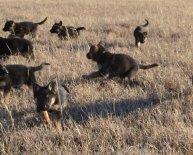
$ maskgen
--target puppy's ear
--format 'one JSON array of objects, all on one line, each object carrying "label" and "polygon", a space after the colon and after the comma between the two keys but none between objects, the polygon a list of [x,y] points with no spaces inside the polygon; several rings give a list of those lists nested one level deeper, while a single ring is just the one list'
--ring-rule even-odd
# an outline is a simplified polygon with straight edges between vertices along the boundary
[{"label": "puppy's ear", "polygon": [[59,25],[62,26],[62,21],[61,22],[60,20]]},{"label": "puppy's ear", "polygon": [[48,89],[53,92],[57,92],[57,89],[56,82],[52,81],[48,84]]},{"label": "puppy's ear", "polygon": [[143,35],[146,36],[147,36],[147,32],[143,32]]},{"label": "puppy's ear", "polygon": [[67,86],[63,84],[62,87],[68,92],[66,93],[70,93],[70,92]]},{"label": "puppy's ear", "polygon": [[103,47],[104,49],[105,44],[104,46],[104,42],[100,41],[97,46],[99,47]]},{"label": "puppy's ear", "polygon": [[92,43],[88,43],[89,47],[93,46],[93,44]]},{"label": "puppy's ear", "polygon": [[36,97],[37,96],[39,91],[41,88],[41,86],[36,83],[33,83],[33,94],[35,99]]}]

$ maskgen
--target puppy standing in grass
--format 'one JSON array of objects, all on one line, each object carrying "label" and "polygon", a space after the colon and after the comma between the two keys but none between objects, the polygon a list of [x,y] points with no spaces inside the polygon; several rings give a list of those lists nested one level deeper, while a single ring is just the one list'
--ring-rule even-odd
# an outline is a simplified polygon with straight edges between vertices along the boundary
[{"label": "puppy standing in grass", "polygon": [[146,43],[145,42],[147,39],[147,34],[148,36],[147,29],[148,24],[149,26],[149,22],[146,18],[145,21],[146,19],[146,24],[139,26],[138,25],[134,31],[135,43],[136,47],[140,47],[140,44]]},{"label": "puppy standing in grass", "polygon": [[85,27],[75,27],[77,28],[70,26],[64,26],[62,25],[62,21],[58,22],[60,23],[55,23],[52,27],[50,31],[50,33],[54,33],[58,34],[58,37],[62,40],[68,40],[70,38],[78,38],[79,34],[80,36],[80,31],[83,30],[85,30]]},{"label": "puppy standing in grass", "polygon": [[42,63],[41,65],[37,66],[29,67],[22,65],[0,65],[0,89],[3,90],[4,98],[5,98],[5,102],[7,103],[9,98],[8,95],[12,87],[20,88],[24,84],[30,87],[32,86],[34,82],[36,82],[35,74],[34,73],[43,69],[45,65],[49,65],[49,63]]},{"label": "puppy standing in grass", "polygon": [[94,45],[90,44],[90,49],[86,56],[87,56],[87,58],[97,62],[97,63],[99,67],[99,71],[91,73],[90,75],[84,75],[83,78],[88,78],[88,79],[92,78],[101,77],[105,77],[107,76],[108,78],[119,77],[124,80],[126,86],[129,83],[127,82],[132,82],[132,80],[135,75],[139,69],[148,69],[159,66],[155,63],[150,65],[144,65],[137,63],[137,61],[125,54],[115,54],[111,53],[103,46],[101,42],[97,45]]},{"label": "puppy standing in grass", "polygon": [[38,25],[40,25],[44,23],[47,19],[47,16],[43,21],[36,23],[27,21],[21,22],[15,22],[12,20],[8,20],[5,24],[3,30],[4,32],[8,31],[12,33],[10,34],[14,34],[14,35],[19,37],[24,38],[24,34],[25,35],[31,34],[33,39],[34,38],[36,37],[36,36]]},{"label": "puppy standing in grass", "polygon": [[4,38],[0,37],[0,58],[8,58],[8,56],[18,54],[22,55],[24,57],[30,59],[28,58],[34,59],[33,47],[31,42],[25,39],[20,38],[16,37],[10,38]]},{"label": "puppy standing in grass", "polygon": [[62,129],[62,123],[61,125],[62,119],[62,112],[67,105],[68,102],[67,97],[67,93],[69,93],[69,92],[68,88],[64,85],[60,85],[55,81],[51,81],[48,85],[44,86],[41,86],[36,83],[35,82],[33,86],[34,98],[36,99],[37,111],[41,116],[44,122],[49,126],[51,126],[51,121],[48,113],[52,113],[56,120],[55,127],[56,125],[56,129],[60,132]]}]

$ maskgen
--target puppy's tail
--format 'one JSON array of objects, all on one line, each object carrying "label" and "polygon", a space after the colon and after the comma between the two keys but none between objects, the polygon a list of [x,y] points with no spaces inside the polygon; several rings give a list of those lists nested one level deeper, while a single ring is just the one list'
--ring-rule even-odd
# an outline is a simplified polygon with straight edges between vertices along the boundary
[{"label": "puppy's tail", "polygon": [[77,27],[77,31],[79,32],[81,30],[86,30],[86,28],[84,27]]},{"label": "puppy's tail", "polygon": [[44,23],[47,19],[47,16],[43,21],[36,23],[36,24],[40,25]]},{"label": "puppy's tail", "polygon": [[156,64],[146,65],[139,64],[139,69],[144,69],[142,70],[149,69],[155,67],[157,67],[159,65],[155,63]]},{"label": "puppy's tail", "polygon": [[145,18],[146,24],[142,25],[143,27],[147,27],[149,25],[149,21],[146,19]]},{"label": "puppy's tail", "polygon": [[28,68],[30,69],[30,71],[34,72],[42,70],[46,65],[51,65],[48,63],[42,63],[42,64],[38,66]]}]

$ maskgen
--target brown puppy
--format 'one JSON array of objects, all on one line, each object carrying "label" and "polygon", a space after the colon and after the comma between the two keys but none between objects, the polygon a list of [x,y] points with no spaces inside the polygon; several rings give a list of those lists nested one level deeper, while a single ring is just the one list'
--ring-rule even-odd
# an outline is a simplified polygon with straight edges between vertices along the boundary
[{"label": "brown puppy", "polygon": [[58,34],[58,37],[62,40],[68,40],[70,38],[78,38],[79,34],[80,36],[80,31],[83,30],[85,30],[85,27],[80,27],[64,26],[62,25],[62,21],[58,22],[60,23],[55,23],[52,27],[50,31],[50,33],[54,33]]},{"label": "brown puppy", "polygon": [[90,44],[90,49],[86,56],[87,56],[87,58],[97,62],[97,63],[99,67],[99,71],[91,73],[91,74],[87,76],[82,76],[85,78],[91,78],[102,77],[107,76],[108,78],[119,77],[125,80],[125,84],[126,86],[128,82],[132,82],[131,81],[139,69],[149,69],[158,66],[158,64],[144,65],[138,63],[131,57],[125,54],[116,54],[110,53],[100,42],[98,45],[94,45]]},{"label": "brown puppy", "polygon": [[135,43],[135,44],[138,48],[142,42],[143,45],[147,39],[147,33],[148,35],[147,31],[147,27],[149,24],[148,20],[146,18],[145,21],[146,19],[146,24],[139,26],[138,25],[134,31]]},{"label": "brown puppy", "polygon": [[16,36],[23,38],[25,34],[26,35],[31,34],[34,39],[36,37],[37,29],[38,25],[40,25],[44,23],[47,19],[47,16],[43,21],[36,23],[27,21],[21,22],[15,22],[12,20],[7,21],[4,26],[3,30],[4,32],[8,31],[12,33],[10,34],[14,34]]}]

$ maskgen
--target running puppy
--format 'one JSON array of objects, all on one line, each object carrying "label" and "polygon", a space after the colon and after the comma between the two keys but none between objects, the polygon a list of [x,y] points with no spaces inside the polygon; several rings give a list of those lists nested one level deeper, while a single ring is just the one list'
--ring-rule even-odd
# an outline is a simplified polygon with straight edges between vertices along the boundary
[{"label": "running puppy", "polygon": [[27,21],[21,22],[15,22],[12,20],[8,20],[5,24],[3,30],[4,32],[8,31],[12,33],[10,34],[13,34],[21,38],[24,38],[24,34],[25,35],[31,34],[33,39],[34,38],[36,37],[36,36],[38,25],[40,25],[44,23],[47,19],[47,16],[43,21],[36,23]]},{"label": "running puppy", "polygon": [[80,36],[80,31],[83,30],[85,30],[85,27],[77,27],[77,28],[70,26],[62,26],[62,21],[58,22],[60,23],[55,23],[52,27],[50,31],[51,33],[55,33],[59,35],[57,36],[62,40],[68,40],[70,38],[78,38],[79,34]]},{"label": "running puppy", "polygon": [[87,56],[87,58],[97,62],[99,69],[99,71],[91,73],[90,75],[85,75],[82,77],[87,78],[106,77],[111,78],[116,77],[120,77],[122,80],[123,78],[126,86],[128,84],[128,82],[132,82],[132,80],[135,75],[139,69],[148,69],[159,66],[157,65],[159,64],[144,65],[137,63],[138,62],[131,57],[125,54],[117,54],[111,53],[103,46],[101,42],[97,45],[94,45],[90,44],[90,49],[86,56]]},{"label": "running puppy", "polygon": [[8,98],[8,94],[13,87],[19,88],[23,85],[25,84],[26,85],[29,87],[31,87],[36,81],[35,75],[34,73],[43,69],[45,65],[49,65],[49,63],[42,63],[41,65],[37,66],[32,66],[28,67],[23,65],[15,65],[17,64],[11,65],[1,65],[0,63],[0,88],[3,92],[6,101]]},{"label": "running puppy", "polygon": [[59,85],[55,82],[57,81],[51,81],[48,85],[44,86],[41,86],[36,83],[34,83],[33,87],[34,97],[36,100],[36,104],[37,112],[40,113],[41,116],[43,121],[50,127],[51,125],[51,121],[48,113],[52,113],[56,120],[56,121],[55,125],[57,130],[60,132],[62,129],[62,123],[61,125],[62,119],[62,112],[67,105],[68,104],[67,95],[69,92],[68,88],[64,85]]},{"label": "running puppy", "polygon": [[143,45],[147,39],[147,33],[148,35],[147,31],[147,27],[149,24],[148,20],[146,18],[145,21],[146,19],[146,24],[139,26],[138,25],[134,31],[135,43],[136,47],[139,47],[142,42]]},{"label": "running puppy", "polygon": [[25,39],[20,38],[16,37],[10,38],[4,38],[0,37],[0,58],[7,58],[11,55],[19,54],[23,56],[24,57],[29,59],[30,58],[34,59],[33,47],[31,42]]}]

